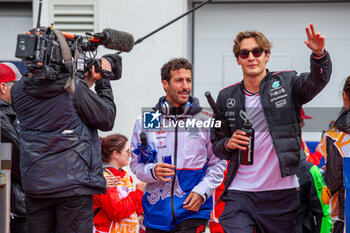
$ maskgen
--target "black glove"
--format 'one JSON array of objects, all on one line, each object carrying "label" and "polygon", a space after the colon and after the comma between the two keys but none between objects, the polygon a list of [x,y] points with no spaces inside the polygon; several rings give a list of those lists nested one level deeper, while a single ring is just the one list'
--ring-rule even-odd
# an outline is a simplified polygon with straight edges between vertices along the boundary
[{"label": "black glove", "polygon": [[102,77],[107,79],[112,80],[114,78],[114,74],[110,71],[106,70],[101,70],[100,72]]}]

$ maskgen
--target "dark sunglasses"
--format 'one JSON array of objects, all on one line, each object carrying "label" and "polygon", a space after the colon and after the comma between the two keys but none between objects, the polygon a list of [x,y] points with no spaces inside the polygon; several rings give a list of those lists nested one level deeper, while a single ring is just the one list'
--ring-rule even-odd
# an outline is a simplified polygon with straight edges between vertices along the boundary
[{"label": "dark sunglasses", "polygon": [[249,57],[249,53],[252,52],[253,56],[256,58],[260,57],[264,51],[262,48],[255,48],[251,50],[243,49],[238,51],[238,56],[242,59],[247,59]]}]

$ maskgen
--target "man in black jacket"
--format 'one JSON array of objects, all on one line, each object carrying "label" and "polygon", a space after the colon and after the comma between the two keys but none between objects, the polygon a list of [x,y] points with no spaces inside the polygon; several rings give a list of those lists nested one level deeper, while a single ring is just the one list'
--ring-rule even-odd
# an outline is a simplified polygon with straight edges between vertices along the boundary
[{"label": "man in black jacket", "polygon": [[[310,28],[306,27],[307,38],[304,42],[312,50],[311,63],[311,72],[298,75],[295,71],[270,72],[266,69],[266,64],[269,60],[271,45],[267,38],[260,32],[252,31],[239,32],[235,40],[234,51],[237,62],[241,67],[243,72],[243,81],[221,90],[217,100],[218,109],[224,114],[225,135],[215,130],[212,131],[213,151],[217,157],[230,160],[226,182],[222,200],[226,202],[225,208],[219,220],[225,232],[244,233],[252,233],[256,227],[257,232],[267,233],[276,232],[292,232],[297,212],[300,205],[296,188],[299,186],[296,176],[300,155],[301,142],[300,117],[301,106],[311,100],[323,89],[330,79],[331,69],[331,63],[329,55],[324,49],[324,37],[315,31],[311,23]],[[254,156],[252,165],[239,165],[239,150],[245,151],[250,140],[241,129],[249,118],[255,131],[254,145]]]},{"label": "man in black jacket", "polygon": [[20,80],[21,76],[22,76],[16,66],[11,63],[0,63],[0,102],[1,112],[0,110],[1,118],[1,143],[12,143],[11,168],[11,200],[10,209],[11,213],[10,224],[10,229],[11,233],[23,233],[27,232],[26,225],[25,197],[22,185],[20,170],[20,165],[19,161],[20,157],[20,145],[18,133],[18,125],[15,112],[12,109],[10,91],[14,83]]},{"label": "man in black jacket", "polygon": [[[320,170],[317,166],[307,160],[310,158],[310,152],[307,147],[306,143],[302,138],[302,143],[304,144],[304,148],[301,149],[300,156],[299,168],[297,173],[297,177],[299,182],[300,187],[298,191],[301,207],[298,211],[295,227],[293,233],[321,233],[325,232],[330,233],[332,226],[332,220],[329,215],[329,206],[324,204],[321,200],[321,196],[322,190],[325,186],[325,184]],[[306,115],[303,109],[301,109],[301,117],[300,126],[302,129],[305,125],[304,119],[312,119],[312,117]]]},{"label": "man in black jacket", "polygon": [[[21,171],[26,198],[28,229],[30,233],[38,232],[43,233],[60,232],[65,233],[92,232],[93,213],[92,208],[92,195],[106,192],[106,182],[103,176],[102,165],[97,129],[107,131],[113,128],[116,112],[110,81],[94,71],[94,66],[86,82],[78,78],[75,83],[75,92],[69,93],[63,88],[69,76],[68,73],[62,73],[56,81],[38,77],[29,78],[24,76],[20,81],[13,86],[11,92],[12,102],[20,123],[21,155]],[[102,74],[108,74],[111,70],[110,62],[102,58]],[[88,88],[95,82],[95,93]]]}]

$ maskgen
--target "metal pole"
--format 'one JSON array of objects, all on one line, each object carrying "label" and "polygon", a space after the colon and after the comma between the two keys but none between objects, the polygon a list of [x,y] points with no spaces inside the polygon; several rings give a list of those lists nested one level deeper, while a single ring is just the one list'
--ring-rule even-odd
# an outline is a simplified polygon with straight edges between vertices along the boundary
[{"label": "metal pole", "polygon": [[[206,0],[196,7],[186,12],[179,16],[167,23],[151,32],[144,36],[138,39],[134,42],[134,45],[141,43],[143,40],[151,36],[161,30],[175,22],[180,19],[189,14],[193,12],[199,8],[211,2],[213,0]],[[121,51],[119,52],[117,52],[118,55],[122,53]]]}]

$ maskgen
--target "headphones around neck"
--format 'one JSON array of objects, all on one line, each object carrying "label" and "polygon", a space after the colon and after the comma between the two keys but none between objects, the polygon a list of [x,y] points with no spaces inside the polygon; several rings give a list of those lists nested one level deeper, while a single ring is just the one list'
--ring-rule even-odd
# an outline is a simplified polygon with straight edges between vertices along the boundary
[{"label": "headphones around neck", "polygon": [[172,115],[176,116],[177,115],[181,115],[186,113],[190,110],[192,106],[192,103],[189,99],[187,103],[177,108],[173,107],[171,103],[167,101],[166,100],[164,96],[163,99],[161,101],[160,111],[165,115],[168,116]]}]

